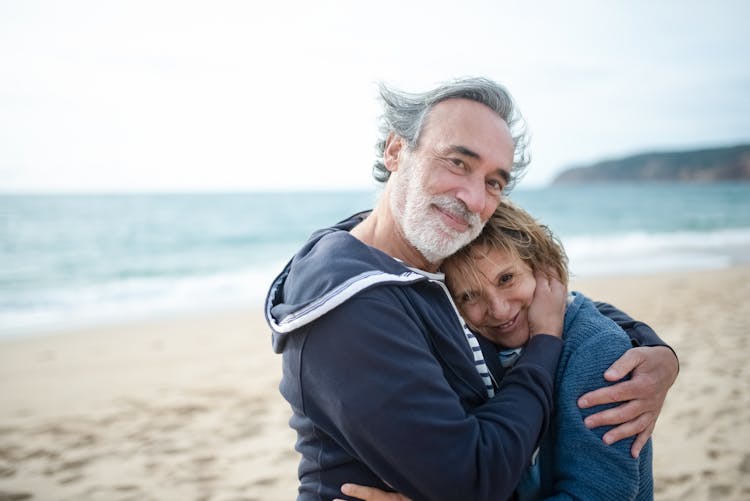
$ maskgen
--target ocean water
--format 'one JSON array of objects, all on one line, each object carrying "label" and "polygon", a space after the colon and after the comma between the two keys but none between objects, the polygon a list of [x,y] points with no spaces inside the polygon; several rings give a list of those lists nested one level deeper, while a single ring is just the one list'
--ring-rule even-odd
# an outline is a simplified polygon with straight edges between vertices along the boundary
[{"label": "ocean water", "polygon": [[[200,311],[248,305],[259,309],[270,281],[314,229],[340,221],[356,211],[371,208],[377,195],[373,192],[128,195],[0,195],[0,336],[163,314]],[[750,261],[750,183],[698,185],[663,184],[557,187],[516,191],[510,196],[561,236],[570,257],[572,273],[581,277],[599,275],[717,268]]]}]

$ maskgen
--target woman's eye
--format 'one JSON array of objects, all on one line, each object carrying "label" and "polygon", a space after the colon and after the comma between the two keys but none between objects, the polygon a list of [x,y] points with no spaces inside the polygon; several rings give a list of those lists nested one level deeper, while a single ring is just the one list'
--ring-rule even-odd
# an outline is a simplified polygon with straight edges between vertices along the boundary
[{"label": "woman's eye", "polygon": [[506,284],[511,282],[513,278],[513,274],[505,274],[500,277],[500,284]]}]

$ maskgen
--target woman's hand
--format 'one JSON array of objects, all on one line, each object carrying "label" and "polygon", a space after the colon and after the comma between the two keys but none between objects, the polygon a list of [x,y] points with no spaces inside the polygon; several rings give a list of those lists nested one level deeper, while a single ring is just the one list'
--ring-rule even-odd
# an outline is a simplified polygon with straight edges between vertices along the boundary
[{"label": "woman's hand", "polygon": [[602,411],[587,417],[584,424],[590,429],[606,425],[616,425],[602,437],[605,443],[612,444],[622,439],[637,435],[631,449],[631,456],[637,457],[651,435],[669,389],[677,377],[679,366],[676,356],[670,348],[663,346],[633,348],[624,353],[604,374],[605,379],[612,382],[621,380],[630,373],[631,379],[584,394],[578,401],[579,408],[589,408],[597,405],[621,402],[617,407]]},{"label": "woman's hand", "polygon": [[[360,499],[364,501],[411,501],[410,499],[398,493],[385,492],[377,488],[348,483],[341,486],[341,492],[348,496]],[[345,500],[337,499],[333,501],[343,501]]]},{"label": "woman's hand", "polygon": [[528,318],[530,335],[547,334],[562,337],[565,310],[567,305],[567,289],[555,276],[535,271],[536,284],[533,299],[528,311]]}]

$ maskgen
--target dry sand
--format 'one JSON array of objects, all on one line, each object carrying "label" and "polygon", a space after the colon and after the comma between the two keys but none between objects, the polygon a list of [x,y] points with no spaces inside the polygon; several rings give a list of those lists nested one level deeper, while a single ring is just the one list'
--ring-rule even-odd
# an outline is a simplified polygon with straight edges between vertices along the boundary
[{"label": "dry sand", "polygon": [[[297,453],[293,450],[294,435],[288,428],[289,408],[277,392],[281,359],[271,352],[269,331],[257,310],[203,315],[80,330],[57,335],[0,341],[0,500],[149,500],[286,500],[295,498]],[[620,278],[575,280],[574,287],[597,299],[603,299],[650,323],[680,353],[681,373],[668,398],[655,434],[656,500],[750,500],[750,369],[748,365],[750,324],[750,266],[721,270]]]}]

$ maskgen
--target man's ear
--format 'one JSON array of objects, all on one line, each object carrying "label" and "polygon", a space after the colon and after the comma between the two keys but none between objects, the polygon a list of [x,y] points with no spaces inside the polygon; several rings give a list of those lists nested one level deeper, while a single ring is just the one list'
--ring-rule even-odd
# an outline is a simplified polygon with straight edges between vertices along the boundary
[{"label": "man's ear", "polygon": [[383,158],[384,165],[388,171],[393,172],[398,170],[400,160],[400,156],[404,148],[405,140],[401,137],[391,132],[386,140]]}]

